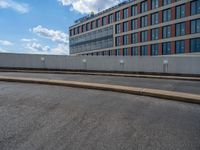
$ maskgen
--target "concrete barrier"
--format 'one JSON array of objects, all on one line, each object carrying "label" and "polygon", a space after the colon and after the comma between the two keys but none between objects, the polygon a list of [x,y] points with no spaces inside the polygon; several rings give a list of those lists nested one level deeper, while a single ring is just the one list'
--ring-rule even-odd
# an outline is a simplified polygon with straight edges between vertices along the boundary
[{"label": "concrete barrier", "polygon": [[120,56],[62,56],[40,55],[16,54],[0,53],[0,68],[6,68],[41,69],[67,70],[81,70],[88,71],[86,70],[95,71],[100,71],[123,72],[133,72],[156,73],[162,73],[177,74],[200,75],[200,55],[188,55],[158,56],[154,57],[146,56],[141,57],[135,56],[128,56],[124,57]]}]

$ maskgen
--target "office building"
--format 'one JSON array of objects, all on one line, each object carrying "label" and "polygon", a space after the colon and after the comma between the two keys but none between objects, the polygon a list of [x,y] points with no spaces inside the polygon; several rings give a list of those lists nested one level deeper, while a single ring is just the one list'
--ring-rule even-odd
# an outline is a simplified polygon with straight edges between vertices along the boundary
[{"label": "office building", "polygon": [[143,56],[152,55],[150,56],[161,55],[165,55],[200,52],[200,0],[129,0],[131,1],[126,1],[118,5],[101,12],[84,17],[76,21],[74,25],[69,28],[70,40],[70,55],[114,55],[133,56],[138,55]]}]

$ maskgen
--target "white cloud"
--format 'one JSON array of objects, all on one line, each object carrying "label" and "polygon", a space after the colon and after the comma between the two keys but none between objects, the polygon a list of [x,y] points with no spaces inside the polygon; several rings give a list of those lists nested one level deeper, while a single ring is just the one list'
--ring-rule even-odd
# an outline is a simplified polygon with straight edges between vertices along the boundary
[{"label": "white cloud", "polygon": [[40,25],[38,25],[38,26],[32,29],[31,31],[32,31],[37,34],[41,36],[49,39],[55,42],[55,41],[57,42],[64,43],[68,43],[69,36],[67,36],[69,35],[65,33],[57,30],[48,29],[43,27]]},{"label": "white cloud", "polygon": [[23,42],[34,42],[38,40],[33,38],[31,39],[24,38],[20,40]]},{"label": "white cloud", "polygon": [[43,46],[37,43],[28,43],[26,46],[27,48],[33,51],[44,52],[49,52],[50,50],[51,49],[47,46]]},{"label": "white cloud", "polygon": [[124,0],[57,0],[64,6],[71,6],[71,10],[75,10],[83,14],[85,13],[89,13],[93,12],[96,13],[100,10],[103,10],[115,5],[116,5],[123,1]]},{"label": "white cloud", "polygon": [[38,43],[35,42],[38,40],[34,39],[21,39],[21,41],[26,42],[26,44],[25,48],[29,48],[27,49],[31,50],[30,53],[39,54],[44,54],[61,55],[69,55],[69,38],[68,34],[65,33],[61,31],[57,30],[50,29],[43,27],[40,25],[38,25],[38,26],[32,29],[30,29],[28,30],[36,34],[41,37],[46,38],[50,40],[56,44],[54,47],[44,46]]},{"label": "white cloud", "polygon": [[58,44],[57,47],[51,48],[48,46],[44,46],[40,44],[36,43],[28,43],[25,48],[29,49],[30,51],[27,53],[36,54],[44,54],[59,55],[67,55],[69,54],[69,50],[68,47],[64,44]]},{"label": "white cloud", "polygon": [[14,44],[13,43],[9,41],[4,40],[0,40],[0,45],[6,46],[10,46]]},{"label": "white cloud", "polygon": [[29,12],[29,8],[28,4],[23,3],[19,3],[12,0],[0,0],[0,8],[5,8],[3,9],[8,8],[10,8],[16,11],[21,13],[25,13]]}]

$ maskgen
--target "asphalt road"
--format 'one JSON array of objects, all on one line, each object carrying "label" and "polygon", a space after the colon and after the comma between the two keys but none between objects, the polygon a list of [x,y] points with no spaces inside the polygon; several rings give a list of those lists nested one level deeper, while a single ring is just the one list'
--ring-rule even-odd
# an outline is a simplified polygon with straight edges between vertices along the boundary
[{"label": "asphalt road", "polygon": [[57,79],[75,81],[89,82],[96,83],[112,84],[117,85],[132,86],[146,88],[150,88],[164,90],[182,92],[189,93],[200,94],[200,81],[194,81],[174,80],[158,79],[144,78],[124,77],[103,76],[87,75],[81,75],[63,74],[59,74],[31,73],[25,73],[7,72],[0,72],[0,76],[5,76],[24,77],[42,78],[51,79]]},{"label": "asphalt road", "polygon": [[83,89],[64,87],[41,85],[0,82],[0,149],[3,150],[169,150],[200,150],[200,105],[179,102],[148,97],[138,96],[111,92]]}]

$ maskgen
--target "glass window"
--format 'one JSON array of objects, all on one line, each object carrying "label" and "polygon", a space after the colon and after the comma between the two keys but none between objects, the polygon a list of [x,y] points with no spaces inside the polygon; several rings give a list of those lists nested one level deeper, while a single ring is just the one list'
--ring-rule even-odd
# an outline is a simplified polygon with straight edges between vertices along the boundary
[{"label": "glass window", "polygon": [[159,0],[151,0],[151,9],[154,9],[159,7]]},{"label": "glass window", "polygon": [[199,14],[200,12],[200,1],[199,0],[195,0],[191,2],[191,15]]},{"label": "glass window", "polygon": [[73,34],[72,30],[70,30],[70,36],[74,35]]},{"label": "glass window", "polygon": [[176,19],[182,18],[185,17],[185,4],[181,5],[176,7]]},{"label": "glass window", "polygon": [[115,29],[116,34],[120,33],[121,32],[121,28],[120,24],[116,24],[116,31]]},{"label": "glass window", "polygon": [[152,45],[151,46],[151,54],[152,56],[159,55],[159,45],[158,44],[154,44]]},{"label": "glass window", "polygon": [[86,26],[86,31],[89,31],[90,29],[90,23],[87,23]]},{"label": "glass window", "polygon": [[137,29],[138,25],[137,27],[138,24],[137,19],[133,19],[135,20],[131,20],[131,30],[133,30]]},{"label": "glass window", "polygon": [[186,52],[185,51],[185,41],[183,40],[179,41],[176,41],[176,51],[175,49],[176,53],[177,54]]},{"label": "glass window", "polygon": [[121,40],[120,39],[121,37],[119,35],[117,38],[116,36],[116,41],[115,42],[116,46],[120,46],[121,44]]},{"label": "glass window", "polygon": [[127,32],[129,28],[128,26],[128,22],[124,22],[123,25],[123,32]]},{"label": "glass window", "polygon": [[115,52],[116,56],[120,56],[120,49],[116,49],[116,54]]},{"label": "glass window", "polygon": [[141,17],[141,27],[144,27],[148,26],[148,16],[143,16],[145,17]]},{"label": "glass window", "polygon": [[165,42],[167,43],[163,43],[162,46],[162,53],[163,55],[167,55],[171,54],[171,42]]},{"label": "glass window", "polygon": [[176,24],[176,36],[181,36],[185,35],[185,22],[180,23]]},{"label": "glass window", "polygon": [[96,25],[95,21],[92,21],[92,27],[90,28],[94,29],[96,26]]},{"label": "glass window", "polygon": [[158,30],[159,31],[157,27],[156,29],[152,29],[151,32],[151,39],[154,40],[158,40],[158,32],[159,34]]},{"label": "glass window", "polygon": [[138,54],[138,47],[132,47],[131,50],[131,55],[133,56],[137,56]]},{"label": "glass window", "polygon": [[190,42],[190,52],[200,52],[200,38],[194,38],[196,39],[191,39]]},{"label": "glass window", "polygon": [[121,17],[120,12],[119,10],[118,12],[116,12],[115,16],[116,14],[116,21],[120,21]]},{"label": "glass window", "polygon": [[135,5],[131,7],[131,15],[134,16],[138,14],[137,5]]},{"label": "glass window", "polygon": [[158,18],[158,13],[155,13],[151,15],[151,23],[152,25],[160,23],[157,21],[159,21]]},{"label": "glass window", "polygon": [[200,33],[200,19],[195,19],[197,20],[192,20],[191,23],[191,31],[192,35],[194,33]]},{"label": "glass window", "polygon": [[141,46],[141,51],[140,55],[143,56],[149,55],[148,54],[148,46],[146,44],[145,46]]},{"label": "glass window", "polygon": [[171,9],[166,9],[168,10],[164,10],[163,13],[163,22],[170,21],[171,19]]},{"label": "glass window", "polygon": [[142,13],[148,11],[148,4],[147,0],[141,3],[141,10],[140,8],[141,12]]},{"label": "glass window", "polygon": [[124,20],[126,18],[128,18],[128,8],[127,8],[123,10],[123,16]]},{"label": "glass window", "polygon": [[101,26],[101,22],[100,19],[97,19],[96,22],[96,26],[97,28]]},{"label": "glass window", "polygon": [[128,56],[128,48],[124,48],[123,51],[123,56]]},{"label": "glass window", "polygon": [[132,35],[131,33],[131,39],[132,39],[131,43],[134,44],[138,42],[138,34],[137,33],[133,33]]},{"label": "glass window", "polygon": [[102,26],[106,25],[106,21],[107,17],[106,16],[102,18]]},{"label": "glass window", "polygon": [[162,33],[163,37],[164,38],[170,38],[171,36],[171,26],[166,26],[164,27],[163,28],[163,35]]},{"label": "glass window", "polygon": [[109,17],[109,24],[113,23],[114,21],[114,19],[113,14],[110,14]]},{"label": "glass window", "polygon": [[123,38],[123,45],[128,45],[129,44],[129,40],[128,35],[124,35]]},{"label": "glass window", "polygon": [[148,41],[148,31],[145,31],[141,32],[141,42],[145,42]]},{"label": "glass window", "polygon": [[163,6],[170,4],[171,4],[171,0],[163,0]]},{"label": "glass window", "polygon": [[82,25],[82,32],[85,32],[86,28],[85,30],[85,25],[86,24]]}]

